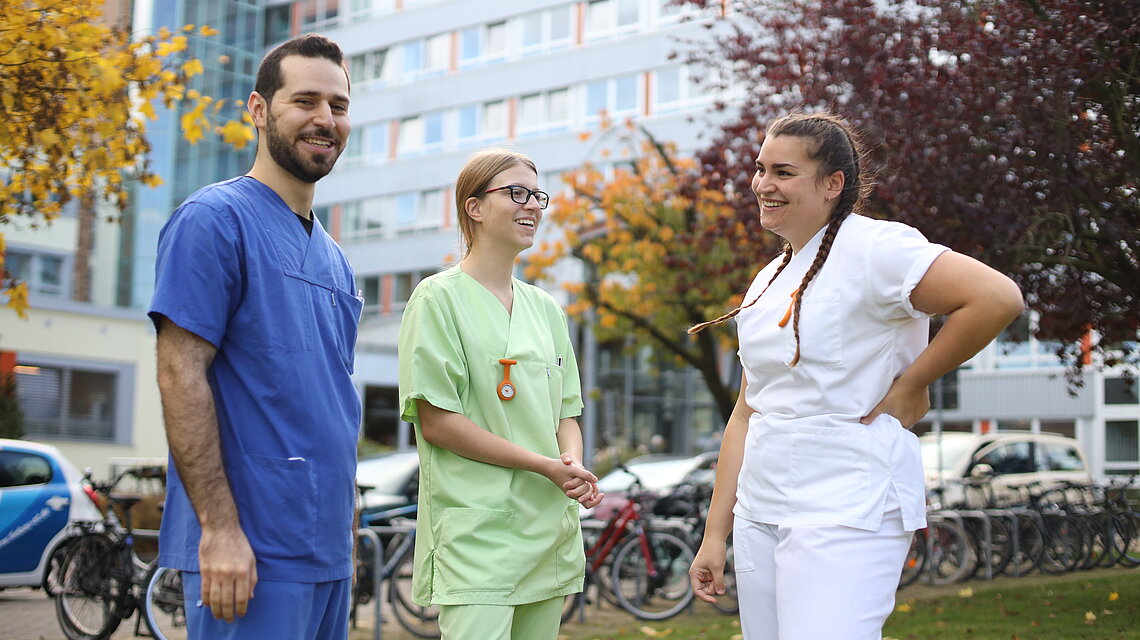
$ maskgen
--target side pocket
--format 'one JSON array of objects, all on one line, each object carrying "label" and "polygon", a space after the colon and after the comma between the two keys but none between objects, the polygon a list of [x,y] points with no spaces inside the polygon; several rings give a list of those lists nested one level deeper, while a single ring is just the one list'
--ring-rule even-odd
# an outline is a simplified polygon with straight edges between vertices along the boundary
[{"label": "side pocket", "polygon": [[742,518],[736,517],[733,524],[732,543],[734,568],[736,573],[752,572],[755,568],[754,558],[750,548],[751,537],[755,535],[755,532],[747,530],[758,526]]},{"label": "side pocket", "polygon": [[310,461],[299,459],[294,460],[249,454],[240,475],[245,489],[238,498],[239,518],[257,556],[280,559],[299,559],[316,557],[317,491]]},{"label": "side pocket", "polygon": [[584,546],[581,533],[579,507],[578,502],[572,502],[567,508],[562,519],[560,535],[554,550],[556,557],[556,578],[559,586],[568,585],[576,580],[584,577],[585,563]]},{"label": "side pocket", "polygon": [[465,508],[448,508],[440,519],[437,537],[439,543],[433,555],[436,573],[439,579],[437,597],[472,592],[509,593],[515,589],[518,571],[518,552],[508,542],[514,535],[514,511]]}]

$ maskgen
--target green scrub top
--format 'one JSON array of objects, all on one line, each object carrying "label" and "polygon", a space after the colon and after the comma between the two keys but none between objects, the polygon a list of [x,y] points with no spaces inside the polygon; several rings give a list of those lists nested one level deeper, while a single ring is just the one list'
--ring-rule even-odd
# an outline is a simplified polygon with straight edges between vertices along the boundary
[{"label": "green scrub top", "polygon": [[[582,591],[585,562],[577,504],[547,478],[536,473],[478,462],[424,441],[415,400],[424,400],[438,408],[464,415],[480,427],[539,454],[557,459],[560,454],[556,436],[559,419],[579,416],[583,405],[578,371],[563,311],[545,291],[516,279],[511,314],[491,292],[457,266],[423,280],[414,291],[403,313],[398,345],[401,418],[415,425],[420,462],[419,508],[412,598],[419,604],[525,604]],[[504,376],[503,358],[518,361],[509,370],[516,393],[508,402],[499,398],[497,389]]]}]

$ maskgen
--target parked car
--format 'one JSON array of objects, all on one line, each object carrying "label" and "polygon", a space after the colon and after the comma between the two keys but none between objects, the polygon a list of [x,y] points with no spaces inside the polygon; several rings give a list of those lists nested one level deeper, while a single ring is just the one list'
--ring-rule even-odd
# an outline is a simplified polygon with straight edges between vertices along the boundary
[{"label": "parked car", "polygon": [[[966,496],[962,482],[968,478],[991,478],[994,496],[1000,504],[1015,499],[1020,495],[1017,487],[1038,480],[1046,487],[1062,481],[1078,483],[1092,482],[1085,456],[1078,441],[1061,435],[1025,432],[1000,431],[984,434],[945,432],[941,435],[941,452],[937,434],[928,433],[919,438],[928,489],[939,485],[940,477],[945,489],[943,503],[949,505],[960,503]],[[971,494],[971,506],[981,506]]]},{"label": "parked car", "polygon": [[48,587],[46,580],[54,557],[57,563],[65,546],[76,533],[73,522],[99,520],[101,515],[78,470],[58,449],[52,446],[20,440],[0,439],[0,588],[21,586]]},{"label": "parked car", "polygon": [[[409,507],[417,504],[418,492],[419,458],[415,450],[389,452],[358,460],[356,479],[358,485],[362,487],[361,502],[362,514],[366,517],[380,512],[402,507]],[[384,518],[369,524],[386,524],[388,519]],[[415,512],[411,511],[405,517],[415,517]]]},{"label": "parked car", "polygon": [[623,465],[628,471],[618,468],[598,480],[598,489],[606,495],[602,502],[592,509],[583,509],[580,514],[584,518],[606,519],[626,502],[626,495],[636,476],[644,490],[662,495],[685,483],[699,483],[712,484],[718,452],[704,452],[693,456],[662,454],[653,454],[636,457],[628,461]]}]

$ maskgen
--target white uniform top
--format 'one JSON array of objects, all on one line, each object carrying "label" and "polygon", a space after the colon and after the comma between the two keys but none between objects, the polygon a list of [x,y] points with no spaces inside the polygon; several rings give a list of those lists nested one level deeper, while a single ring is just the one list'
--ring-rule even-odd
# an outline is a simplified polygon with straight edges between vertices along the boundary
[{"label": "white uniform top", "polygon": [[[829,524],[878,531],[889,490],[897,492],[906,531],[925,527],[925,498],[918,438],[885,413],[869,426],[859,422],[885,395],[894,379],[912,363],[928,342],[929,316],[913,308],[908,297],[934,260],[948,248],[928,242],[917,230],[903,224],[850,215],[841,225],[828,258],[807,289],[800,312],[800,362],[789,368],[796,349],[792,322],[778,326],[815,255],[825,231],[821,230],[799,251],[758,302],[737,315],[741,361],[747,376],[746,402],[755,412],[750,419],[734,514],[745,519],[772,524]],[[745,297],[745,303],[755,300],[780,264],[776,259],[758,274]]]}]

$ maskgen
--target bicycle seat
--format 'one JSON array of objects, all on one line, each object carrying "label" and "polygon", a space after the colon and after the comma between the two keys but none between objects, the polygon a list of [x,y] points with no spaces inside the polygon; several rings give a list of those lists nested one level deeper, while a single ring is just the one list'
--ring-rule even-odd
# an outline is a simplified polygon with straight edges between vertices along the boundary
[{"label": "bicycle seat", "polygon": [[121,505],[124,509],[128,510],[141,501],[142,497],[135,494],[129,494],[113,493],[108,495],[109,500],[116,505]]}]

